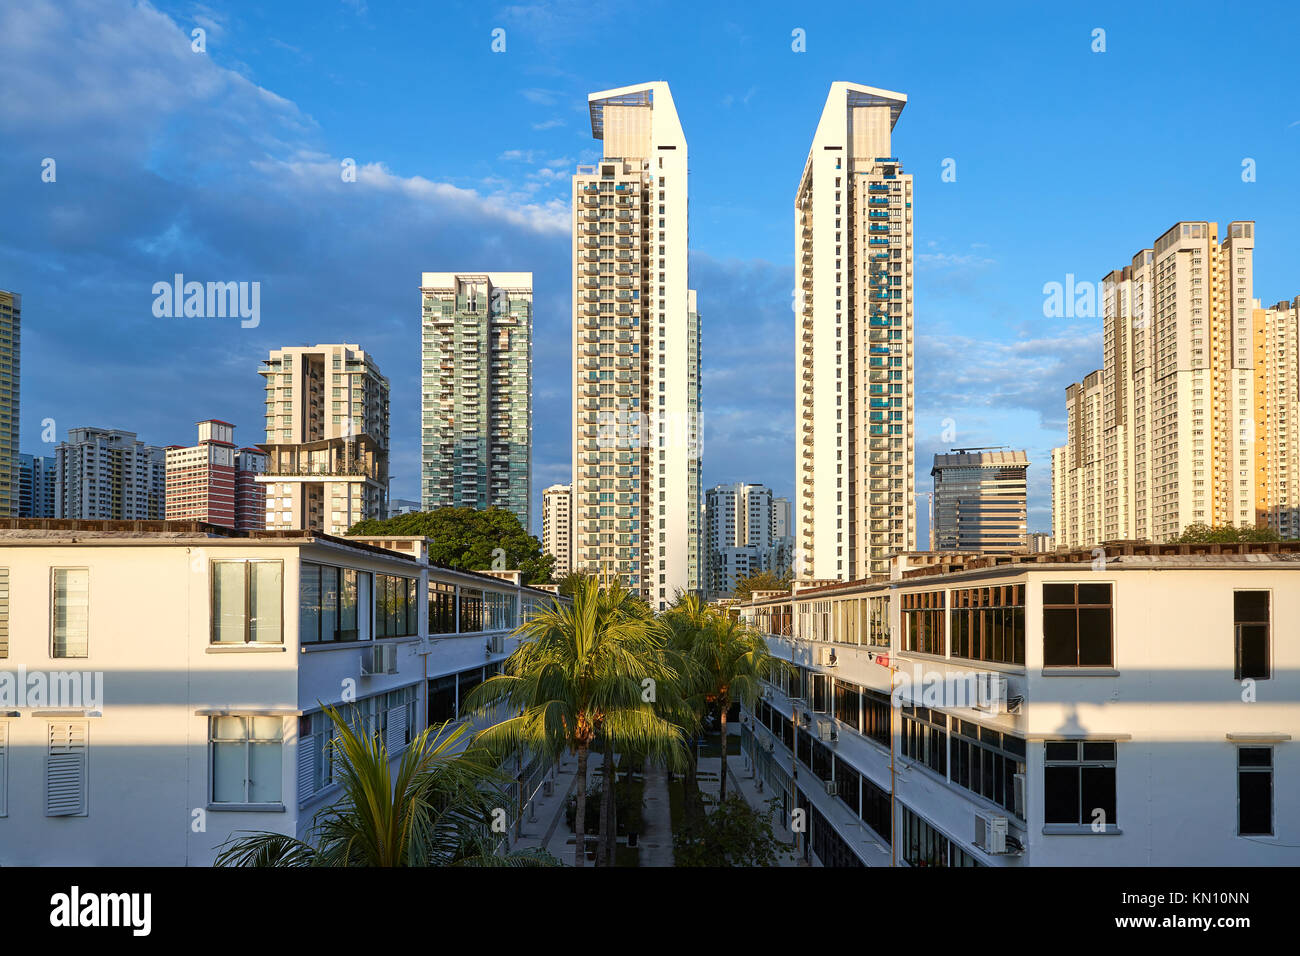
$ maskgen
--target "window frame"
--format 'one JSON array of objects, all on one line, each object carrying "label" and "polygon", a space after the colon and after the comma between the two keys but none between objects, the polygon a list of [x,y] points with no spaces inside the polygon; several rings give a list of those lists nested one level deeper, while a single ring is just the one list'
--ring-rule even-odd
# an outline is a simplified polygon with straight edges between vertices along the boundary
[{"label": "window frame", "polygon": [[[1115,600],[1114,581],[1042,581],[1040,595],[1040,627],[1044,670],[1055,669],[1086,669],[1109,670],[1115,668]],[[1081,633],[1079,611],[1087,609],[1096,609],[1105,607],[1109,614],[1108,655],[1105,663],[1081,663]],[[1072,663],[1056,663],[1047,661],[1047,614],[1049,610],[1074,610],[1074,657]],[[1109,602],[1105,604],[1079,603],[1079,590],[1080,586],[1095,586],[1108,588]],[[1068,604],[1048,603],[1045,591],[1049,586],[1071,586],[1074,590],[1074,601]]]},{"label": "window frame", "polygon": [[[270,810],[281,811],[285,809],[284,770],[285,745],[287,738],[283,715],[248,713],[215,714],[208,717],[208,773],[207,792],[208,808],[217,811],[246,810],[259,811]],[[260,745],[270,742],[267,738],[253,738],[250,722],[256,719],[279,720],[280,734],[276,742],[280,751],[280,778],[278,782],[279,799],[274,801],[251,802],[249,798],[250,763],[255,739],[261,741]],[[222,741],[215,737],[218,720],[236,718],[245,722],[245,734],[241,742],[244,759],[243,801],[217,801],[216,796],[217,773],[216,768],[216,744]]]},{"label": "window frame", "polygon": [[[1236,746],[1236,774],[1237,808],[1235,832],[1236,836],[1245,838],[1264,837],[1276,837],[1276,775],[1275,748],[1270,745],[1253,744]],[[1242,833],[1242,806],[1241,787],[1243,774],[1267,775],[1269,787],[1268,802],[1269,828],[1267,832]],[[1268,763],[1266,767],[1261,766],[1243,767],[1241,761],[1242,753],[1247,750],[1264,751],[1268,753]]]},{"label": "window frame", "polygon": [[[1272,624],[1273,612],[1272,589],[1242,588],[1233,590],[1233,605],[1234,680],[1272,680]],[[1265,672],[1263,676],[1245,674],[1243,666],[1242,643],[1242,627],[1256,627],[1262,624],[1265,628],[1264,645],[1264,668]],[[1265,594],[1267,607],[1267,618],[1263,621],[1239,621],[1236,606],[1237,594]]]},{"label": "window frame", "polygon": [[[1067,739],[1045,740],[1043,746],[1043,821],[1046,828],[1066,828],[1070,832],[1119,833],[1118,808],[1119,799],[1118,772],[1119,740],[1097,740],[1073,738]],[[1103,830],[1094,830],[1092,821],[1085,817],[1083,773],[1084,769],[1109,769],[1113,772],[1112,783],[1114,805],[1113,813],[1106,819]],[[1048,769],[1068,767],[1078,770],[1075,781],[1077,820],[1068,822],[1048,820]],[[1049,746],[1071,744],[1075,747],[1075,757],[1070,760],[1053,759],[1049,755]],[[1110,745],[1114,751],[1114,758],[1090,758],[1085,756],[1085,747],[1099,744]]]},{"label": "window frame", "polygon": [[[72,660],[89,658],[90,621],[90,568],[86,566],[52,566],[50,570],[49,601],[49,655],[52,660]],[[59,572],[80,571],[85,573],[85,602],[86,614],[84,639],[85,653],[77,655],[56,653],[56,597],[57,577]]]},{"label": "window frame", "polygon": [[[209,647],[284,646],[285,614],[284,585],[285,581],[284,560],[279,558],[212,558],[209,563]],[[274,641],[251,639],[251,617],[252,574],[250,566],[254,564],[277,564],[280,568],[278,631],[279,639]],[[215,640],[217,617],[217,593],[218,581],[216,568],[218,564],[244,564],[244,589],[243,622],[244,638],[242,642]]]}]

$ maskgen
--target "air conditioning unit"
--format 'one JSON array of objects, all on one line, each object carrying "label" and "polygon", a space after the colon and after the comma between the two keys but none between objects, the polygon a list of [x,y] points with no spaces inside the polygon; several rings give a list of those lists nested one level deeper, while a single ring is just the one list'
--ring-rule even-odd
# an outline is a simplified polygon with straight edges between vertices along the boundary
[{"label": "air conditioning unit", "polygon": [[1026,782],[1024,773],[1015,773],[1013,776],[1013,809],[1016,816],[1025,819],[1025,788]]},{"label": "air conditioning unit", "polygon": [[821,666],[828,667],[832,667],[837,666],[838,662],[835,649],[834,647],[821,647],[819,650],[819,662]]},{"label": "air conditioning unit", "polygon": [[490,637],[490,650],[492,654],[503,654],[505,651],[505,635],[501,634],[497,634]]},{"label": "air conditioning unit", "polygon": [[1008,689],[1007,678],[1000,674],[985,672],[977,672],[975,676],[975,699],[971,704],[976,709],[984,712],[996,714],[1005,711],[1008,697]]},{"label": "air conditioning unit", "polygon": [[361,676],[388,675],[397,674],[397,646],[393,644],[377,644],[361,650]]},{"label": "air conditioning unit", "polygon": [[828,720],[819,720],[817,726],[818,734],[818,738],[823,741],[829,741],[835,739],[837,735],[835,734],[833,724]]},{"label": "air conditioning unit", "polygon": [[984,816],[976,813],[975,820],[975,845],[980,847],[990,854],[997,855],[1005,854],[1007,849],[1008,819],[1003,816]]},{"label": "air conditioning unit", "polygon": [[838,792],[838,781],[832,780],[824,781],[826,794],[830,796],[836,796]]}]

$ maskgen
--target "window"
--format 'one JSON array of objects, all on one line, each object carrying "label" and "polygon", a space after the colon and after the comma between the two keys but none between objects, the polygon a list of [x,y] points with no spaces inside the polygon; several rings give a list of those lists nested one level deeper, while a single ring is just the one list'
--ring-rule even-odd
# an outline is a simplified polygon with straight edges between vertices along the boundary
[{"label": "window", "polygon": [[428,631],[429,635],[456,633],[456,598],[454,585],[431,581],[428,586]]},{"label": "window", "polygon": [[903,713],[901,726],[902,748],[903,755],[917,761],[942,776],[947,776],[947,716],[941,713],[922,707],[907,706],[902,708]]},{"label": "window", "polygon": [[349,642],[369,639],[370,597],[371,577],[369,573],[348,569],[304,563],[301,567],[300,590],[299,640],[303,643]]},{"label": "window", "polygon": [[900,596],[904,650],[939,655],[944,655],[944,618],[945,592],[941,591],[905,593]]},{"label": "window", "polygon": [[221,560],[212,562],[211,644],[282,643],[282,562],[258,560]]},{"label": "window", "polygon": [[281,717],[259,716],[222,716],[210,718],[211,780],[211,800],[213,804],[246,805],[262,805],[279,804],[282,799],[282,755],[283,721]]},{"label": "window", "polygon": [[1270,593],[1266,591],[1235,591],[1234,596],[1234,610],[1235,680],[1271,678],[1270,641]]},{"label": "window", "polygon": [[922,818],[900,803],[900,825],[902,842],[901,857],[910,867],[974,867],[980,864]]},{"label": "window", "polygon": [[377,603],[375,618],[375,637],[381,638],[418,635],[418,581],[413,578],[381,574],[375,576],[376,599]]},{"label": "window", "polygon": [[861,717],[860,713],[861,695],[857,686],[837,679],[834,682],[834,714],[837,720],[856,731],[861,731]]},{"label": "window", "polygon": [[1045,742],[1045,763],[1044,822],[1048,824],[1071,824],[1081,826],[1097,824],[1111,826],[1116,824],[1116,746],[1115,742],[1066,741],[1056,742]]},{"label": "window", "polygon": [[1112,587],[1111,583],[1065,584],[1043,584],[1043,630],[1044,666],[1082,667],[1093,666],[1112,667]]},{"label": "window", "polygon": [[88,812],[88,763],[87,759],[88,741],[88,724],[84,722],[51,722],[48,727],[48,741],[46,767],[46,816],[86,816]]},{"label": "window", "polygon": [[951,629],[951,652],[953,656],[983,661],[1024,665],[1025,658],[1024,585],[1007,585],[1001,586],[962,589],[952,591]]},{"label": "window", "polygon": [[1238,835],[1272,835],[1273,770],[1272,747],[1239,747],[1238,752]]},{"label": "window", "polygon": [[1026,750],[1024,739],[953,718],[952,724],[950,780],[997,804],[1022,819],[1025,811],[1016,799],[1016,774],[1024,774]]},{"label": "window", "polygon": [[51,610],[52,658],[84,658],[88,656],[88,568],[53,568],[52,573],[52,606]]},{"label": "window", "polygon": [[[9,632],[9,572],[7,568],[0,568],[0,659],[8,658]],[[3,807],[3,794],[0,792],[0,807]],[[4,780],[0,779],[0,787]],[[0,815],[3,815],[2,809]]]},{"label": "window", "polygon": [[476,588],[461,587],[460,592],[460,633],[483,631],[484,609],[483,590]]}]

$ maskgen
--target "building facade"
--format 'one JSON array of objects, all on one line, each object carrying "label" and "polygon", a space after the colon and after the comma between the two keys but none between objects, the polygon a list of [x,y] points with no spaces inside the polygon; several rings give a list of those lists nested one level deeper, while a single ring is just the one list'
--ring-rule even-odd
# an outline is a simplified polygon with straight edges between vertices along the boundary
[{"label": "building facade", "polygon": [[161,520],[166,516],[166,473],[165,448],[143,444],[134,432],[94,427],[69,429],[67,440],[56,447],[56,517],[86,520]]},{"label": "building facade", "polygon": [[807,588],[738,605],[740,616],[768,635],[769,648],[791,668],[743,718],[743,747],[767,792],[806,821],[798,849],[807,860],[829,866],[1280,866],[1300,863],[1300,808],[1291,797],[1300,776],[1300,649],[1284,633],[1300,609],[1300,545],[1276,543],[1203,547],[1133,544],[1032,556],[897,555],[888,580]]},{"label": "building facade", "polygon": [[265,528],[271,530],[317,529],[339,535],[361,520],[387,517],[389,474],[389,384],[372,357],[355,345],[335,344],[310,347],[289,347],[272,351],[258,371],[265,377],[266,405],[266,472],[255,479],[266,485]]},{"label": "building facade", "polygon": [[21,454],[19,458],[19,510],[17,517],[27,518],[36,517],[55,517],[55,508],[57,482],[55,459],[51,457],[36,456]]},{"label": "building facade", "polygon": [[797,541],[793,502],[788,497],[775,497],[773,501],[776,562],[775,570],[780,576],[789,573],[796,573],[795,565]]},{"label": "building facade", "polygon": [[1300,295],[1290,302],[1280,302],[1268,308],[1253,311],[1255,371],[1254,451],[1254,471],[1257,527],[1272,529],[1284,539],[1300,538],[1300,456],[1300,359],[1300,300]]},{"label": "building facade", "polygon": [[22,300],[20,294],[0,289],[0,516],[18,516],[20,511],[20,430],[21,312]]},{"label": "building facade", "polygon": [[502,508],[517,514],[524,529],[529,530],[531,491],[532,398],[532,273],[422,273],[422,509],[428,511],[443,507]]},{"label": "building facade", "polygon": [[239,530],[262,530],[265,525],[265,486],[256,481],[256,476],[266,471],[266,453],[256,448],[238,448],[234,442],[235,425],[217,420],[197,422],[198,442],[194,447],[170,446],[166,449],[166,519],[202,521]]},{"label": "building facade", "polygon": [[[431,566],[424,538],[340,539],[310,531],[255,538],[194,523],[146,533],[133,524],[90,522],[56,532],[21,526],[0,529],[0,571],[11,590],[0,611],[9,639],[0,644],[0,669],[28,675],[25,688],[0,681],[0,865],[210,866],[223,843],[241,831],[266,830],[307,838],[314,814],[341,797],[324,706],[338,707],[354,726],[381,735],[395,764],[418,732],[449,720],[483,724],[462,706],[468,691],[496,672],[518,643],[512,629],[552,596],[518,584],[518,574],[491,576]],[[510,823],[539,785],[543,766],[511,762]]]},{"label": "building facade", "polygon": [[1255,467],[1257,458],[1256,413],[1257,375],[1253,288],[1254,222],[1232,222],[1221,240],[1217,223],[1185,221],[1174,225],[1127,265],[1102,279],[1099,304],[1103,319],[1103,368],[1067,389],[1068,443],[1053,451],[1053,530],[1058,546],[1085,547],[1107,540],[1170,541],[1191,524],[1253,526],[1257,519]]},{"label": "building facade", "polygon": [[906,102],[906,95],[838,81],[832,84],[796,193],[795,206],[797,392],[796,481],[802,577],[846,580],[886,573],[889,553],[915,548],[913,257],[912,181],[893,154],[890,135]]},{"label": "building facade", "polygon": [[552,574],[556,579],[573,571],[572,552],[573,523],[572,518],[572,485],[557,484],[545,488],[543,494],[542,537],[542,550],[556,558]]},{"label": "building facade", "polygon": [[1028,551],[1031,553],[1045,553],[1054,551],[1056,546],[1054,539],[1050,533],[1044,532],[1031,532],[1028,536]]},{"label": "building facade", "polygon": [[688,177],[687,145],[667,83],[654,82],[590,94],[589,105],[593,136],[604,144],[601,161],[579,167],[572,181],[573,235],[573,568],[620,577],[626,586],[642,594],[654,609],[664,609],[679,592],[700,590],[700,324],[694,294],[688,287]]},{"label": "building facade", "polygon": [[931,549],[1006,554],[1026,549],[1027,543],[1027,472],[1029,462],[1025,451],[958,449],[952,454],[935,454],[931,473],[933,480],[933,511],[931,531]]},{"label": "building facade", "polygon": [[772,493],[770,489],[758,484],[736,483],[716,486],[706,491],[705,544],[706,563],[705,594],[710,599],[732,594],[739,579],[760,571],[776,571],[778,542]]}]

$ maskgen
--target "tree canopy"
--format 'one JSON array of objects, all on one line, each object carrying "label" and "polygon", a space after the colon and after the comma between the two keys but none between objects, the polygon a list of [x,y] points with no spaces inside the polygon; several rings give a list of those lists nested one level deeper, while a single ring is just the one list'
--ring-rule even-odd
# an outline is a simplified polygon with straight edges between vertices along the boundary
[{"label": "tree canopy", "polygon": [[1197,523],[1186,526],[1181,535],[1174,539],[1174,543],[1223,543],[1246,542],[1273,542],[1282,540],[1277,532],[1269,528],[1237,527],[1231,524],[1213,527],[1203,523]]},{"label": "tree canopy", "polygon": [[459,570],[475,571],[517,569],[523,572],[523,581],[527,584],[550,583],[554,557],[542,552],[540,541],[525,530],[513,512],[497,508],[481,510],[467,507],[447,507],[428,512],[419,512],[396,516],[385,520],[371,519],[357,523],[347,532],[349,536],[422,535],[432,539],[429,549],[430,561]]},{"label": "tree canopy", "polygon": [[777,590],[788,590],[792,580],[792,574],[788,571],[782,575],[778,575],[768,570],[761,570],[737,580],[734,592],[734,597],[741,601],[747,600],[754,591]]}]

